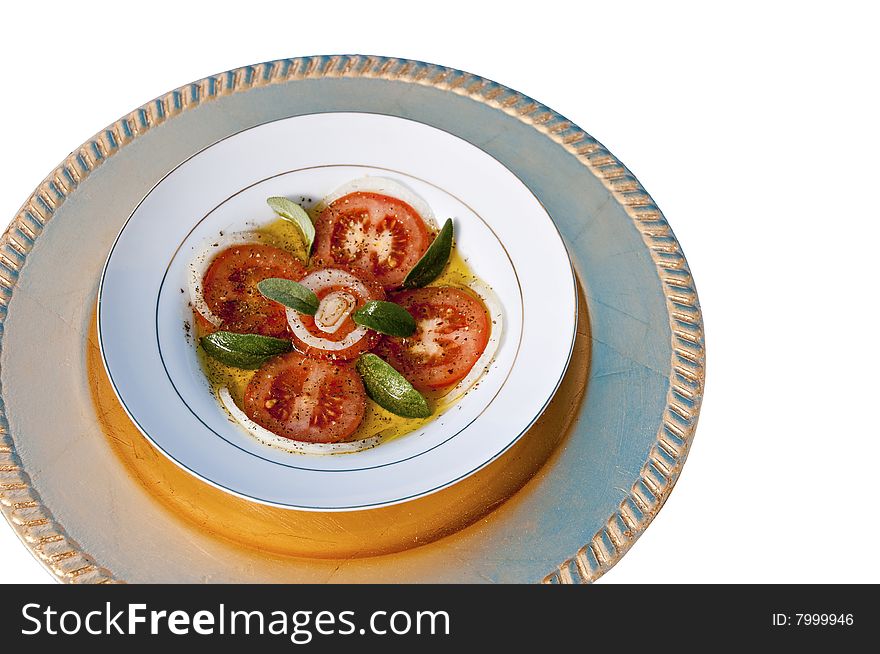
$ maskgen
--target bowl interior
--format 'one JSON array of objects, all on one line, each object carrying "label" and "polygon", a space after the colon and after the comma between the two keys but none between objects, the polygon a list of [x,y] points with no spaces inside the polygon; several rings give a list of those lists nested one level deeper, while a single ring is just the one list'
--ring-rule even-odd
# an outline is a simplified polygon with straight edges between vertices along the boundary
[{"label": "bowl interior", "polygon": [[[156,328],[160,356],[169,380],[186,406],[206,427],[204,446],[210,446],[211,434],[253,455],[281,464],[314,470],[343,471],[382,466],[403,461],[428,451],[461,433],[492,401],[503,385],[515,361],[522,332],[522,298],[515,269],[503,246],[486,222],[462,201],[443,189],[402,173],[365,166],[337,165],[302,169],[281,174],[259,182],[232,195],[197,223],[172,258],[159,292],[156,315]],[[313,204],[346,182],[365,176],[380,176],[401,182],[425,200],[439,218],[454,217],[457,249],[478,276],[490,283],[504,310],[501,341],[490,369],[477,385],[449,410],[416,431],[366,451],[334,456],[289,453],[259,442],[230,419],[213,394],[184,324],[193,322],[188,289],[191,261],[213,247],[218,235],[252,230],[275,219],[274,213],[266,204],[266,197],[281,195],[305,200],[304,204]]]}]

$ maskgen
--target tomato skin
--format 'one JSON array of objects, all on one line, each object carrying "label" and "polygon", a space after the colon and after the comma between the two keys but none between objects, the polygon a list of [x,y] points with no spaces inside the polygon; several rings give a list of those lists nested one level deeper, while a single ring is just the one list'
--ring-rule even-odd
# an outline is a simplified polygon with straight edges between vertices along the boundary
[{"label": "tomato skin", "polygon": [[409,311],[418,323],[416,333],[409,338],[384,337],[380,350],[390,364],[405,376],[415,388],[423,392],[441,389],[461,381],[471,370],[486,348],[491,330],[490,319],[481,301],[469,291],[452,287],[426,287],[393,294],[391,299]]},{"label": "tomato skin", "polygon": [[275,247],[262,244],[243,244],[227,248],[215,256],[202,281],[203,297],[210,310],[223,321],[219,329],[239,333],[251,333],[282,338],[288,336],[288,327],[284,307],[262,296],[257,287],[258,282],[271,277],[278,277],[297,281],[303,277],[305,270],[302,264],[294,255]]},{"label": "tomato skin", "polygon": [[219,327],[212,323],[196,311],[194,314],[195,338],[199,338],[211,334],[219,330]]},{"label": "tomato skin", "polygon": [[271,359],[258,370],[247,386],[244,398],[244,411],[251,419],[279,436],[299,441],[329,443],[339,442],[349,437],[362,422],[366,406],[366,394],[360,377],[353,367],[305,357],[298,353],[292,352]]},{"label": "tomato skin", "polygon": [[315,222],[316,234],[313,255],[314,261],[321,266],[352,268],[366,272],[387,290],[399,287],[408,273],[426,251],[433,237],[420,215],[408,204],[393,197],[371,192],[355,192],[337,199],[318,216]]},{"label": "tomato skin", "polygon": [[[380,340],[380,335],[369,329],[365,336],[352,346],[339,350],[328,350],[309,345],[294,333],[291,336],[294,348],[306,356],[334,361],[349,361],[374,348]],[[327,286],[316,292],[319,301],[331,293],[338,291],[350,292],[357,301],[353,312],[361,308],[370,300],[385,300],[386,295],[382,286],[359,271],[342,271],[356,277],[369,292],[364,295],[345,283]],[[312,316],[300,314],[299,319],[308,331],[315,337],[337,342],[342,340],[358,327],[349,316],[337,331],[331,334],[325,333],[318,329]],[[307,278],[311,276],[311,271]]]}]

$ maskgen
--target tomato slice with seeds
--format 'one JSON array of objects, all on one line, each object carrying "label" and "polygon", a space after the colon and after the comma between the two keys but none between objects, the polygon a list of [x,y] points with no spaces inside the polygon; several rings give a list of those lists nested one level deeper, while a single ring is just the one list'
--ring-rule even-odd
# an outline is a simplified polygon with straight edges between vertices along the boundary
[{"label": "tomato slice with seeds", "polygon": [[338,266],[363,270],[387,289],[399,288],[407,274],[425,253],[431,241],[431,235],[421,216],[408,204],[396,198],[372,192],[355,192],[335,200],[315,220],[314,260],[321,266]]},{"label": "tomato slice with seeds", "polygon": [[469,373],[485,349],[490,335],[490,319],[482,302],[468,291],[451,287],[427,287],[393,294],[392,300],[408,310],[416,320],[417,330],[413,336],[405,338],[385,337],[381,347],[389,363],[405,376],[416,389],[423,391],[435,390],[450,386],[460,381]]},{"label": "tomato slice with seeds", "polygon": [[341,366],[327,361],[307,358],[295,351],[271,359],[258,370],[247,386],[244,398],[244,412],[255,422],[278,435],[294,440],[321,443],[341,442],[351,436],[363,420],[366,404],[366,395],[360,376],[351,366]]},{"label": "tomato slice with seeds", "polygon": [[239,333],[251,333],[282,338],[288,335],[288,326],[284,307],[263,297],[256,285],[266,278],[277,277],[298,281],[305,273],[303,265],[293,254],[272,246],[261,244],[244,244],[230,247],[219,253],[213,260],[202,281],[203,297],[208,307],[222,322],[219,329]]},{"label": "tomato slice with seeds", "polygon": [[310,357],[338,360],[350,360],[371,349],[378,343],[379,336],[376,332],[357,325],[351,317],[352,313],[363,307],[368,300],[385,300],[385,293],[381,285],[360,275],[336,268],[324,268],[310,273],[299,282],[315,293],[320,303],[314,317],[291,310],[287,312],[294,346],[300,352]]}]

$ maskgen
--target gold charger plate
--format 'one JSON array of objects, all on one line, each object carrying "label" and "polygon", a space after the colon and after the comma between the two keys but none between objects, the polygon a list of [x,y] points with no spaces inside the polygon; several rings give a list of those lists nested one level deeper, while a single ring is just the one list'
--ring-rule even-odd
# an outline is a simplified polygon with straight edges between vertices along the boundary
[{"label": "gold charger plate", "polygon": [[[283,60],[234,70],[182,87],[140,108],[98,134],[67,158],[32,195],[0,241],[2,436],[0,443],[0,507],[22,540],[55,576],[66,582],[145,581],[242,581],[563,582],[595,580],[625,553],[666,500],[686,458],[700,406],[705,371],[702,324],[696,292],[681,250],[659,210],[630,173],[596,141],[566,119],[517,92],[467,73],[413,61],[362,56],[333,56]],[[467,480],[433,496],[384,509],[348,514],[311,514],[274,509],[228,496],[186,475],[156,454],[125,417],[108,386],[95,348],[93,310],[101,266],[119,228],[149,188],[179,162],[220,138],[263,122],[314,111],[371,111],[407,117],[450,131],[483,148],[516,173],[543,202],[566,241],[580,281],[582,311],[573,359],[557,396],[535,427],[501,459]]]}]

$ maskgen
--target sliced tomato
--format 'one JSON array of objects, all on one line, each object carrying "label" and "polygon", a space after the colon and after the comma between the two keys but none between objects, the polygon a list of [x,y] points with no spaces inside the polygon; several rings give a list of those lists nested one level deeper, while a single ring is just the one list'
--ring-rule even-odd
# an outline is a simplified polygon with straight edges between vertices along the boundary
[{"label": "sliced tomato", "polygon": [[337,199],[319,215],[315,223],[314,259],[321,266],[338,266],[366,271],[387,289],[399,288],[407,274],[427,250],[432,238],[423,219],[409,204],[389,196],[367,192],[355,192]]},{"label": "sliced tomato", "polygon": [[305,273],[304,267],[296,257],[290,253],[272,246],[260,244],[245,244],[230,247],[222,251],[214,258],[203,279],[203,297],[210,310],[223,321],[219,329],[240,333],[252,333],[282,338],[289,333],[284,307],[263,297],[256,285],[265,278],[276,277],[298,281]]},{"label": "sliced tomato", "polygon": [[212,323],[206,318],[196,311],[194,314],[195,336],[198,338],[205,336],[218,331],[220,327]]},{"label": "sliced tomato", "polygon": [[440,389],[457,383],[468,374],[485,349],[490,335],[490,319],[481,301],[468,291],[451,287],[428,287],[394,294],[392,300],[407,309],[416,320],[417,330],[412,337],[404,338],[384,337],[382,351],[389,363],[405,376],[415,388],[424,391]]},{"label": "sliced tomato", "polygon": [[314,292],[321,303],[315,317],[294,312],[288,312],[294,347],[308,357],[336,360],[350,360],[376,346],[380,336],[369,329],[356,325],[350,315],[362,307],[369,300],[385,300],[385,293],[381,285],[359,274],[335,268],[323,268],[310,273],[299,282]]},{"label": "sliced tomato", "polygon": [[307,358],[298,353],[292,352],[271,359],[258,370],[246,388],[243,409],[252,420],[280,436],[300,441],[330,443],[346,440],[357,428],[363,419],[366,405],[366,395],[360,376],[351,366],[342,366],[326,361]]}]

